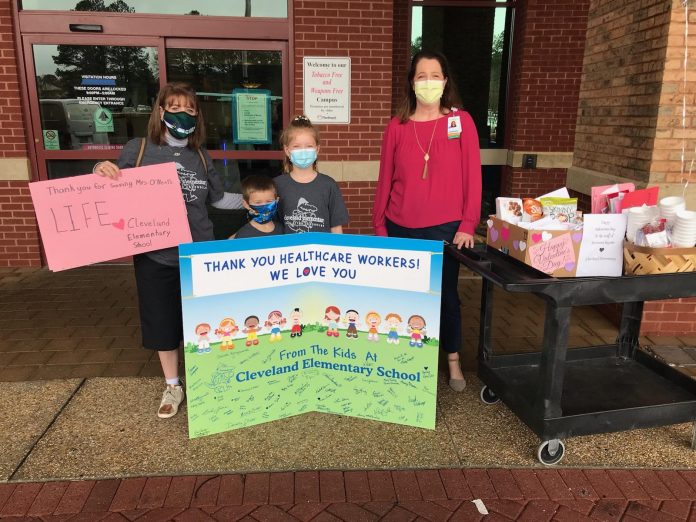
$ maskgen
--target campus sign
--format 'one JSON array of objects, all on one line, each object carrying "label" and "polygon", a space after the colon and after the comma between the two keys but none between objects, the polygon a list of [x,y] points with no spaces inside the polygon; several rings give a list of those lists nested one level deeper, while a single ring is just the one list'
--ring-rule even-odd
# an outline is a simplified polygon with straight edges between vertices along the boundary
[{"label": "campus sign", "polygon": [[304,112],[313,123],[330,124],[348,124],[351,120],[351,59],[346,57],[331,58],[325,57],[305,57],[303,61],[304,95]]},{"label": "campus sign", "polygon": [[441,242],[318,233],[304,234],[186,244],[180,246],[189,432],[191,438],[249,426],[313,411],[358,417],[434,429],[436,396],[441,275],[443,252]]}]

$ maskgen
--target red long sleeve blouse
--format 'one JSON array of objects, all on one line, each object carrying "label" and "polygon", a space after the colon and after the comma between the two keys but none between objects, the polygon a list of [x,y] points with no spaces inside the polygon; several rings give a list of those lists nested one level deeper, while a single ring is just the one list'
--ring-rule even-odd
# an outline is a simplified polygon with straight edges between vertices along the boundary
[{"label": "red long sleeve blouse", "polygon": [[[470,115],[466,111],[456,110],[433,121],[416,122],[412,120],[402,123],[395,116],[388,125],[383,137],[379,177],[373,211],[373,223],[376,235],[387,236],[385,223],[386,218],[398,225],[409,228],[421,228],[461,220],[458,231],[472,234],[480,218],[481,196],[481,167],[479,143],[476,128]],[[448,139],[448,121],[450,116],[460,116],[462,131],[459,138]],[[427,176],[423,180],[424,152],[433,136],[430,149]]]}]

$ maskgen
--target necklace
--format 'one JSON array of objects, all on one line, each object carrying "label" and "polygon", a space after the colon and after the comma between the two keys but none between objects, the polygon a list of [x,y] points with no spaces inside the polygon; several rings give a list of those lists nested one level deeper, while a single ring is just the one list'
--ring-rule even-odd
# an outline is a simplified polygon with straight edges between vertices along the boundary
[{"label": "necklace", "polygon": [[432,144],[435,132],[437,125],[438,117],[435,122],[428,147],[427,151],[423,149],[421,145],[417,134],[415,120],[413,126],[414,130],[414,134],[419,148],[424,155],[424,160],[425,162],[422,177],[422,179],[426,179],[428,170],[428,162],[430,158],[429,154]]}]

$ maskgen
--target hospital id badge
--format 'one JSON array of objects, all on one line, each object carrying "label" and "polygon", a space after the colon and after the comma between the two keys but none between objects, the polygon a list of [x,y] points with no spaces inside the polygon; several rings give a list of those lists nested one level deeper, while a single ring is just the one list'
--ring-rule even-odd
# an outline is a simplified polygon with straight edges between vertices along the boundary
[{"label": "hospital id badge", "polygon": [[448,139],[457,139],[460,137],[462,130],[460,116],[452,116],[448,118],[447,130],[448,128]]}]

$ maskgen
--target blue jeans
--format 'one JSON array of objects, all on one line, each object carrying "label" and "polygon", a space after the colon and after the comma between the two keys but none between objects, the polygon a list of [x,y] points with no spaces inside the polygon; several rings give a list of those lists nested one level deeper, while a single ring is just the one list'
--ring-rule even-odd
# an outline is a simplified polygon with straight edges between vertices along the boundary
[{"label": "blue jeans", "polygon": [[[459,263],[446,253],[443,260],[440,327],[440,348],[449,353],[457,353],[461,347],[462,335],[460,304],[458,292]],[[421,239],[452,242],[460,223],[459,221],[451,222],[429,227],[419,228],[405,228],[386,219],[387,236],[414,239]]]}]

